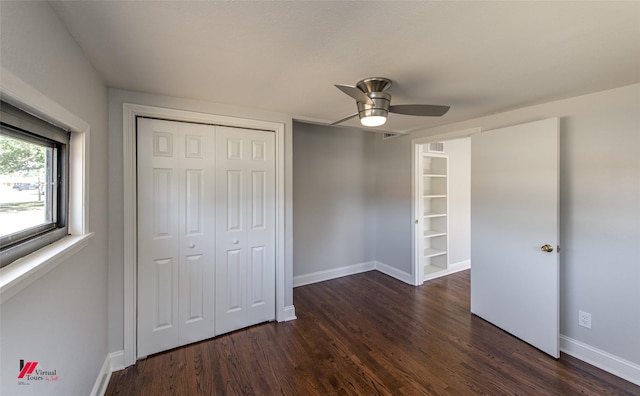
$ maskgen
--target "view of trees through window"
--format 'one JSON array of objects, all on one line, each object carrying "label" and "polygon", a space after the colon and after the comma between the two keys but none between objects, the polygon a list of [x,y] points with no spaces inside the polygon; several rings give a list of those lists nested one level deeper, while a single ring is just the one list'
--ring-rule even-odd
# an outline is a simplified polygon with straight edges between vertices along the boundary
[{"label": "view of trees through window", "polygon": [[28,141],[0,134],[0,236],[6,236],[33,227],[52,222],[51,212],[47,207],[47,187],[51,184],[47,180],[51,177],[47,165],[52,155],[52,148]]}]

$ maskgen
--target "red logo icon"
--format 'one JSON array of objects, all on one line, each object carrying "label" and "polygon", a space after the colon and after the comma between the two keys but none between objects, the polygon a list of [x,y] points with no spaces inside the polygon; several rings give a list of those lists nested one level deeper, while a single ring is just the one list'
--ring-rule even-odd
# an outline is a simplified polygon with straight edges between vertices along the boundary
[{"label": "red logo icon", "polygon": [[20,372],[18,376],[19,380],[20,379],[24,378],[25,375],[29,375],[33,373],[35,369],[38,364],[38,362],[28,362],[24,365],[24,360],[20,360]]}]

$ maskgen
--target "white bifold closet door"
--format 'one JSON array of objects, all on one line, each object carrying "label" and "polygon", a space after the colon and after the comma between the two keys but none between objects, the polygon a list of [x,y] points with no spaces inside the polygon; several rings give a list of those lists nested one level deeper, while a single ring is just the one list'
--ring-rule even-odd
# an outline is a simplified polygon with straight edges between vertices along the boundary
[{"label": "white bifold closet door", "polygon": [[216,310],[216,335],[275,318],[275,179],[274,134],[260,131],[244,131],[240,135],[235,128],[218,127],[216,131],[216,213],[217,217],[216,260]]},{"label": "white bifold closet door", "polygon": [[[212,337],[220,333],[275,319],[275,244],[274,156],[273,133],[162,120],[139,118],[138,123],[138,319],[137,356],[144,356]],[[224,167],[229,162],[239,165]]]}]

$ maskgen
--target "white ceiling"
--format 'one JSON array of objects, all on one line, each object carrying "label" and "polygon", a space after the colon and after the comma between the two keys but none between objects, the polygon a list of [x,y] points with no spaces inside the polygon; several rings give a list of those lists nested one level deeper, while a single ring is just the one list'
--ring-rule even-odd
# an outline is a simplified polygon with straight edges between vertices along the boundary
[{"label": "white ceiling", "polygon": [[[441,118],[392,115],[382,129],[407,132],[587,93],[640,82],[640,2],[395,2],[266,1],[262,2],[126,1],[52,1],[52,6],[109,87],[223,103],[284,113],[305,121],[329,123],[355,112],[355,102],[332,85],[336,83],[354,84],[362,78],[380,76],[392,79],[392,104],[419,103],[452,105],[451,111]],[[357,126],[359,122],[355,119],[345,124]]]}]

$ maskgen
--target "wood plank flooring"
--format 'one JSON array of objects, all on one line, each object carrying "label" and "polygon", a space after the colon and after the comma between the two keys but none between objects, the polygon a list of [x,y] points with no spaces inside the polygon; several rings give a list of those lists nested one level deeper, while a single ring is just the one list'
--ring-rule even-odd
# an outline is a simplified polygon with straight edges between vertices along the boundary
[{"label": "wood plank flooring", "polygon": [[285,323],[267,323],[152,356],[112,375],[105,395],[640,395],[640,387],[605,372],[565,354],[556,360],[469,313],[469,270],[431,281],[416,288],[374,271],[293,289],[297,320]]}]

